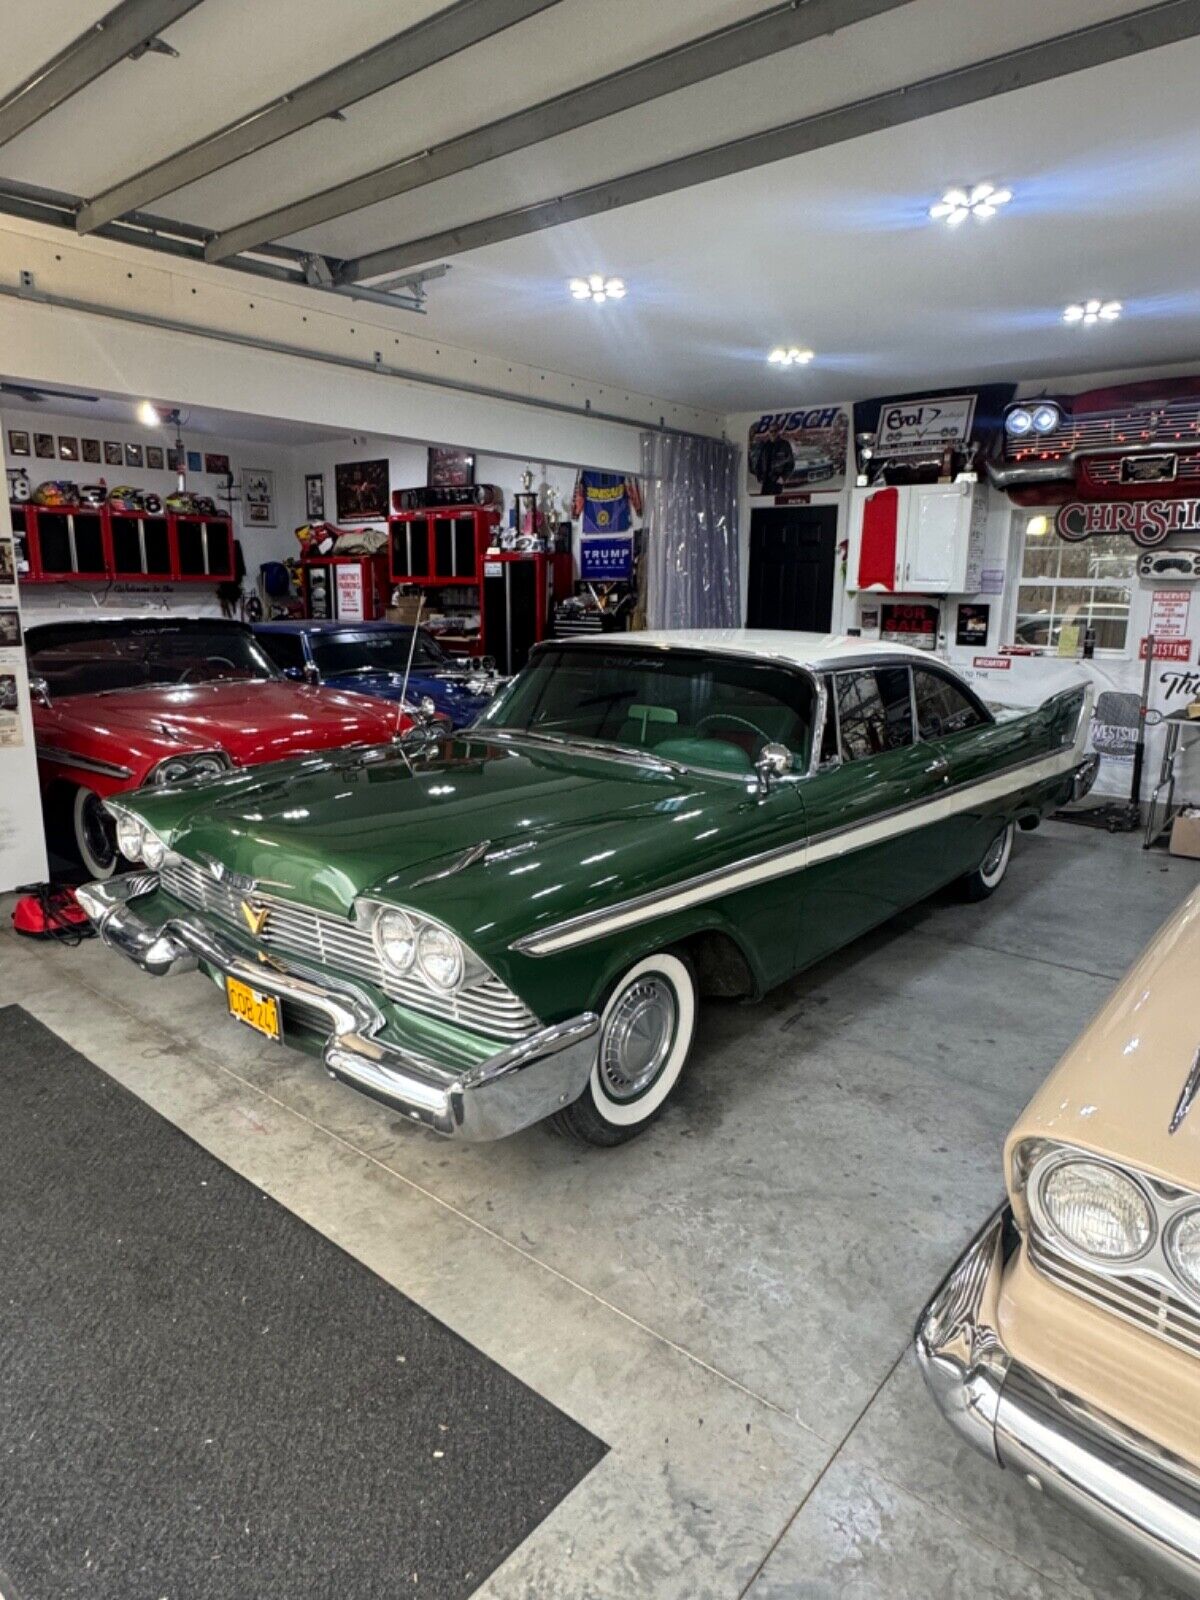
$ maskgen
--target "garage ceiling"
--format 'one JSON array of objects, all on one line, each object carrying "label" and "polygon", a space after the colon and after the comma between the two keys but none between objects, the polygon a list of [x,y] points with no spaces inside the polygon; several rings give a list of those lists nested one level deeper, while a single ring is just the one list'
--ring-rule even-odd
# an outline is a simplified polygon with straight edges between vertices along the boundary
[{"label": "garage ceiling", "polygon": [[[182,225],[186,249],[235,264],[387,286],[392,276],[448,261],[453,270],[429,286],[423,333],[605,382],[622,382],[699,406],[730,410],[954,381],[1138,367],[1200,355],[1200,304],[1192,268],[1200,243],[1200,132],[1193,106],[1200,56],[1199,0],[1137,6],[1126,0],[1023,0],[965,11],[955,0],[807,0],[796,7],[720,1],[460,0],[447,8],[416,0],[361,0],[349,11],[318,0],[128,0],[108,13],[88,0],[45,0],[8,18],[0,106],[0,191],[54,191],[60,220],[85,232],[142,212]],[[629,175],[848,106],[856,109],[787,136],[819,147],[759,165],[760,145],[629,190]],[[927,209],[949,184],[983,179],[1011,186],[1016,198],[994,221],[949,232],[928,222]],[[564,280],[594,269],[624,276],[629,298],[600,307],[571,301]],[[1124,319],[1094,330],[1062,326],[1062,306],[1093,294],[1122,299]],[[812,366],[778,373],[764,359],[777,343],[800,343],[818,352]],[[981,74],[979,64],[1083,29],[1103,29]],[[615,187],[544,215],[544,203],[611,183]],[[912,111],[965,98],[973,103],[909,120]],[[863,109],[860,102],[905,87],[910,94]],[[152,46],[131,61],[125,47],[137,36]],[[731,30],[711,45],[682,49],[716,30]],[[599,117],[617,94],[628,109]],[[939,77],[934,95],[910,87]]]}]

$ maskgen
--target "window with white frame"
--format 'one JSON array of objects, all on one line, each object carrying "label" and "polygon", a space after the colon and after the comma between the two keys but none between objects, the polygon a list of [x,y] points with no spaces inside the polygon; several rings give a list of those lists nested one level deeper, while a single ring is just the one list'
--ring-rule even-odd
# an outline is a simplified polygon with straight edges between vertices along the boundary
[{"label": "window with white frame", "polygon": [[1012,643],[1057,651],[1063,628],[1078,627],[1080,644],[1088,627],[1094,630],[1096,651],[1124,653],[1127,647],[1132,588],[1138,551],[1128,535],[1104,535],[1077,542],[1064,541],[1055,533],[1053,514],[1033,511],[1014,514],[1014,530],[1021,538],[1021,557]]}]

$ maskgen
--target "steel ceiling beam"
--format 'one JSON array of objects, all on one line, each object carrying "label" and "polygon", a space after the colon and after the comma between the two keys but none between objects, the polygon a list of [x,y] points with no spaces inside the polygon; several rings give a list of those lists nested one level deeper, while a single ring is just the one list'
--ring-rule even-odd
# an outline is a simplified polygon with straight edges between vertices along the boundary
[{"label": "steel ceiling beam", "polygon": [[1195,37],[1200,33],[1200,0],[1165,0],[1157,5],[934,76],[821,113],[649,167],[551,199],[390,246],[345,262],[340,272],[341,281],[363,280],[412,268],[439,256],[455,255],[611,211],[895,127]]},{"label": "steel ceiling beam", "polygon": [[786,0],[782,4],[663,52],[513,114],[217,233],[206,248],[206,259],[215,263],[268,240],[283,238],[582,127],[771,56],[911,2],[898,0]]},{"label": "steel ceiling beam", "polygon": [[0,101],[0,145],[6,144],[136,50],[144,50],[155,36],[197,6],[201,0],[123,0]]},{"label": "steel ceiling beam", "polygon": [[180,189],[311,124],[407,78],[557,4],[560,0],[455,0],[443,10],[108,189],[82,206],[76,223],[79,233],[88,233],[153,200]]}]

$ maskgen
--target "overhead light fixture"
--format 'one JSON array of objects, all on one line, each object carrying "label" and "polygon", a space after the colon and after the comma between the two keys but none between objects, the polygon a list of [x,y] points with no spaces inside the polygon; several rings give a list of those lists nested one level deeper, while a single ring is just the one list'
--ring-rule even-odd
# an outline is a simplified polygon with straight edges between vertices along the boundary
[{"label": "overhead light fixture", "polygon": [[1026,536],[1031,537],[1044,537],[1049,529],[1049,520],[1047,516],[1039,513],[1030,518],[1026,525]]},{"label": "overhead light fixture", "polygon": [[594,273],[585,278],[575,278],[569,281],[570,294],[579,301],[589,300],[600,305],[610,298],[618,300],[625,297],[627,290],[624,280],[618,277],[607,277],[598,273]]},{"label": "overhead light fixture", "polygon": [[789,367],[793,365],[806,365],[814,359],[814,352],[810,349],[776,347],[769,354],[768,361],[773,364],[785,367]]},{"label": "overhead light fixture", "polygon": [[1063,321],[1069,324],[1093,325],[1099,321],[1114,321],[1118,319],[1123,309],[1121,301],[1115,300],[1101,301],[1097,297],[1082,303],[1073,303],[1067,306],[1063,313]]},{"label": "overhead light fixture", "polygon": [[137,412],[138,419],[144,427],[157,427],[162,425],[163,417],[156,406],[148,400],[144,400],[139,404]]},{"label": "overhead light fixture", "polygon": [[929,215],[932,220],[943,220],[951,227],[957,227],[971,215],[983,222],[995,215],[998,209],[1013,199],[1012,191],[1007,188],[998,188],[987,182],[975,185],[970,191],[960,188],[952,188],[944,194],[941,201],[930,208]]}]

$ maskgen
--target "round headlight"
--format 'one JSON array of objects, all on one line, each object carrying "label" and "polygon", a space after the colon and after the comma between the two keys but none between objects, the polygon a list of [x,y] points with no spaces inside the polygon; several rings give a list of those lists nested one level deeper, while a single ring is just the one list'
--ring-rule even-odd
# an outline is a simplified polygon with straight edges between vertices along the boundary
[{"label": "round headlight", "polygon": [[1017,437],[1022,437],[1028,434],[1033,426],[1033,418],[1029,410],[1023,407],[1018,407],[1009,412],[1006,416],[1004,426],[1009,435]]},{"label": "round headlight", "polygon": [[142,858],[145,831],[141,823],[131,816],[119,812],[116,823],[116,832],[118,848],[123,856],[131,862],[139,862]]},{"label": "round headlight", "polygon": [[224,761],[214,755],[206,755],[198,758],[189,763],[187,776],[194,778],[217,778],[225,775],[228,769]]},{"label": "round headlight", "polygon": [[440,927],[426,926],[420,933],[417,948],[417,959],[421,972],[434,987],[446,991],[454,989],[461,980],[463,971],[463,954],[461,945],[455,936]]},{"label": "round headlight", "polygon": [[1046,434],[1052,432],[1059,425],[1060,413],[1056,406],[1046,404],[1037,407],[1032,414],[1032,427],[1039,434]]},{"label": "round headlight", "polygon": [[412,966],[416,950],[416,935],[410,918],[403,911],[388,909],[381,912],[374,925],[373,933],[375,945],[381,958],[387,966],[397,973],[404,973]]},{"label": "round headlight", "polygon": [[1140,1188],[1130,1179],[1111,1168],[1085,1160],[1069,1160],[1053,1167],[1041,1183],[1041,1204],[1048,1221],[1066,1243],[1085,1254],[1107,1261],[1127,1261],[1142,1255],[1154,1237],[1154,1222],[1150,1207]]},{"label": "round headlight", "polygon": [[1174,1222],[1167,1239],[1167,1254],[1169,1261],[1183,1283],[1195,1294],[1200,1295],[1200,1209],[1187,1211]]},{"label": "round headlight", "polygon": [[166,855],[166,847],[161,839],[148,830],[144,834],[142,846],[142,858],[147,867],[156,872],[160,870]]}]

